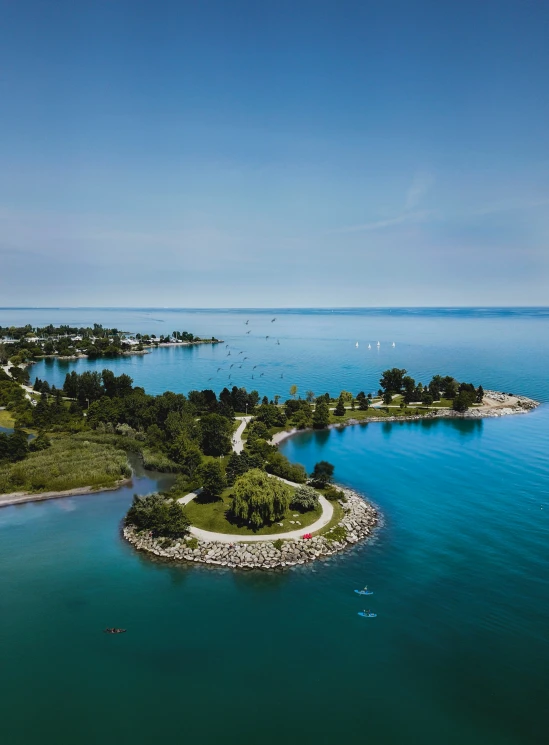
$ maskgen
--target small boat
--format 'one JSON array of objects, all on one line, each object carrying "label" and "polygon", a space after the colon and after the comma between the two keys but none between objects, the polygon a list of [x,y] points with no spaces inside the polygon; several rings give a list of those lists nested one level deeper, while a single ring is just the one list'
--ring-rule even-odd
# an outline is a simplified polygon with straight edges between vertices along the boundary
[{"label": "small boat", "polygon": [[105,630],[104,628],[104,633],[113,634],[115,634],[126,633],[126,629],[116,628],[106,628]]},{"label": "small boat", "polygon": [[377,344],[378,348],[380,346],[380,342],[378,340]]},{"label": "small boat", "polygon": [[358,615],[362,617],[369,618],[377,617],[377,614],[375,613],[360,611],[359,613],[358,611]]},{"label": "small boat", "polygon": [[358,349],[359,345],[358,340],[355,345],[355,347],[357,347]]},{"label": "small boat", "polygon": [[371,349],[371,345],[369,342],[368,347],[368,349]]},{"label": "small boat", "polygon": [[395,347],[396,346],[394,341],[392,344],[392,347]]},{"label": "small boat", "polygon": [[367,590],[368,589],[365,589],[361,590],[354,590],[354,592],[360,595],[373,595],[373,591]]}]

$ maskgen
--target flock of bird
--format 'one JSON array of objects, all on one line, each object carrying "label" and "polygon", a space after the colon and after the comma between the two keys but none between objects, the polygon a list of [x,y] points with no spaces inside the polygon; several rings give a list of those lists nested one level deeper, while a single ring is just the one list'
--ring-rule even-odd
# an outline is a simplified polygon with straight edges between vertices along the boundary
[{"label": "flock of bird", "polygon": [[[250,359],[248,356],[243,356],[241,360],[235,359],[235,361],[230,363],[228,368],[221,366],[217,367],[216,376],[220,373],[226,373],[237,365],[237,369],[241,369],[246,361]],[[245,354],[245,350],[238,350],[226,343],[225,348],[227,350],[226,357],[236,356],[237,358]],[[251,380],[255,379],[255,373],[253,372],[258,366],[256,363],[251,369]],[[228,373],[227,381],[231,381],[232,373]],[[272,338],[268,333],[265,337],[266,342],[267,341]],[[251,333],[252,329],[249,329],[245,332],[247,336]],[[276,317],[271,319],[271,324],[277,321]],[[264,376],[266,372],[261,372],[259,375],[260,378]],[[245,326],[249,326],[249,319],[246,319]],[[275,343],[276,345],[280,345],[280,341],[278,338]],[[280,373],[280,378],[284,377],[284,373]],[[207,381],[212,381],[214,377],[210,377]]]},{"label": "flock of bird", "polygon": [[[233,373],[228,372],[234,368],[242,369],[245,363],[250,359],[247,355],[240,358],[241,355],[245,355],[246,350],[239,350],[229,344],[225,344],[226,356],[226,362],[229,362],[228,358],[233,357],[235,361],[231,361],[227,368],[222,365],[217,368],[216,375],[227,373],[227,380],[231,382]],[[251,366],[251,379],[254,380],[256,373],[253,372],[258,368],[258,364]],[[269,334],[265,334],[265,340],[268,341],[272,338]],[[245,333],[245,335],[250,335],[252,330],[250,327]],[[265,372],[259,372],[259,378],[264,377]],[[276,317],[271,319],[271,324],[277,321]],[[278,338],[274,344],[280,345],[280,341]],[[249,319],[247,319],[244,325],[249,326]],[[378,341],[376,346],[379,350],[380,342]],[[284,374],[280,373],[280,378],[284,379]],[[213,376],[208,378],[208,382],[213,380]],[[359,347],[358,340],[354,346]],[[371,344],[368,344],[368,349],[371,349]],[[396,346],[393,341],[392,347]]]}]

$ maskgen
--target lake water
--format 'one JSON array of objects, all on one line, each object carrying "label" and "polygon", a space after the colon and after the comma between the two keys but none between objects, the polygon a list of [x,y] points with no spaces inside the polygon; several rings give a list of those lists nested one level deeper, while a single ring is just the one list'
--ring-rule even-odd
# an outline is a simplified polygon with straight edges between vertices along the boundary
[{"label": "lake water", "polygon": [[[282,444],[284,454],[310,468],[321,458],[334,462],[338,479],[379,504],[384,520],[373,541],[327,561],[278,573],[247,573],[154,563],[136,553],[120,539],[120,522],[135,490],[146,494],[162,476],[142,473],[131,488],[103,494],[0,509],[0,692],[3,740],[9,744],[82,745],[163,741],[213,743],[332,743],[371,740],[383,745],[538,745],[547,742],[549,666],[549,407],[545,404],[531,414],[501,419],[378,424],[300,435]],[[266,373],[256,387],[261,393],[285,395],[292,382],[302,391],[377,390],[380,371],[394,364],[425,380],[436,372],[549,401],[549,313],[545,310],[284,312],[152,311],[0,311],[0,324],[32,322],[102,323],[157,334],[177,329],[221,336],[234,352],[242,350]],[[145,357],[35,366],[33,373],[59,383],[67,370],[96,366],[127,372],[150,392],[224,386],[215,369],[226,365],[224,346],[158,350]],[[376,592],[367,603],[379,616],[373,620],[357,617],[364,604],[352,591],[366,583]],[[113,637],[100,632],[106,626],[125,626],[129,633]],[[252,387],[244,373],[233,382]]]}]

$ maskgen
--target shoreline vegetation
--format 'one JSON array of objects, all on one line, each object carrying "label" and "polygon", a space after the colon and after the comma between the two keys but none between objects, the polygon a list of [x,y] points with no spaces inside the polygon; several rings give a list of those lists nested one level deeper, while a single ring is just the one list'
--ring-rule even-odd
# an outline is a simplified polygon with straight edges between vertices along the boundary
[{"label": "shoreline vegetation", "polygon": [[437,375],[425,387],[397,368],[382,372],[378,393],[341,391],[338,397],[308,391],[305,398],[297,397],[297,386],[290,387],[290,398],[283,402],[238,387],[224,388],[218,396],[213,390],[192,391],[186,396],[169,392],[150,396],[127,375],[115,376],[111,370],[67,374],[62,390],[37,379],[31,389],[21,363],[0,367],[0,407],[5,407],[15,424],[12,434],[0,433],[0,506],[113,489],[131,480],[130,453],[139,456],[146,468],[174,473],[174,483],[170,491],[135,498],[125,520],[124,537],[137,548],[165,558],[248,568],[290,566],[332,554],[369,536],[380,520],[376,509],[361,496],[334,486],[332,465],[322,460],[309,475],[301,465],[291,463],[276,446],[297,432],[376,422],[412,421],[445,417],[476,418],[525,413],[539,404],[526,397],[492,391]]},{"label": "shoreline vegetation", "polygon": [[55,358],[63,360],[104,357],[109,358],[126,355],[147,354],[148,350],[160,347],[185,346],[204,344],[217,344],[223,341],[214,337],[202,338],[186,331],[175,331],[167,335],[132,333],[113,328],[105,328],[100,324],[95,324],[91,327],[72,327],[67,325],[35,327],[29,324],[21,327],[0,327],[0,364],[10,363],[15,366],[32,363],[41,358]]}]

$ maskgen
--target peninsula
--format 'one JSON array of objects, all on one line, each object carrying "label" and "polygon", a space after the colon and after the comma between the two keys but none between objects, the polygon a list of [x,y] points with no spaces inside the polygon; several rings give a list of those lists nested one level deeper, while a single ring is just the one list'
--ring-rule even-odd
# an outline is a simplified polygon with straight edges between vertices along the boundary
[{"label": "peninsula", "polygon": [[95,324],[91,327],[74,327],[66,325],[38,327],[34,327],[29,324],[21,327],[0,327],[0,364],[5,364],[9,361],[13,364],[28,363],[43,357],[57,357],[63,359],[110,357],[132,354],[146,354],[147,350],[161,346],[178,346],[221,343],[221,339],[198,337],[187,331],[174,331],[168,335],[161,335],[124,332],[116,328],[105,328],[100,324]]},{"label": "peninsula", "polygon": [[[296,431],[379,421],[398,421],[440,417],[492,416],[529,411],[538,403],[522,396],[493,392],[449,377],[434,376],[428,384],[417,383],[402,370],[394,368],[383,373],[377,393],[341,391],[335,398],[327,394],[300,399],[293,385],[290,398],[283,403],[243,388],[224,388],[218,396],[211,390],[192,391],[186,396],[170,392],[150,396],[127,375],[115,376],[111,370],[67,374],[62,391],[36,381],[34,390],[18,381],[18,367],[0,368],[0,404],[13,421],[13,434],[0,434],[0,505],[113,488],[131,476],[128,454],[141,458],[145,468],[174,473],[174,484],[168,492],[135,499],[125,520],[124,537],[138,548],[162,557],[240,567],[270,568],[301,563],[337,552],[369,536],[379,520],[377,510],[359,495],[334,485],[333,465],[321,460],[310,475],[278,451],[277,442]],[[27,431],[36,435],[29,443]]]}]

